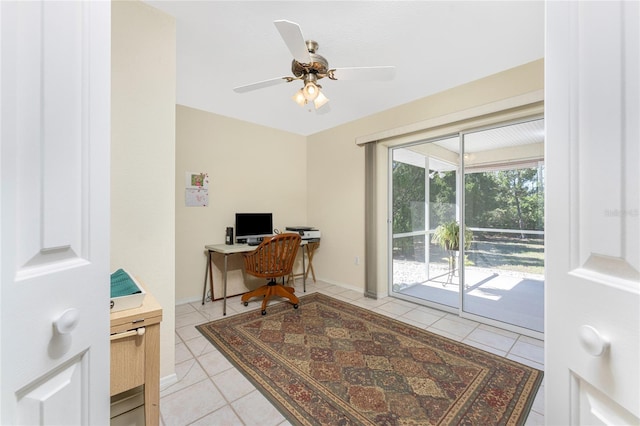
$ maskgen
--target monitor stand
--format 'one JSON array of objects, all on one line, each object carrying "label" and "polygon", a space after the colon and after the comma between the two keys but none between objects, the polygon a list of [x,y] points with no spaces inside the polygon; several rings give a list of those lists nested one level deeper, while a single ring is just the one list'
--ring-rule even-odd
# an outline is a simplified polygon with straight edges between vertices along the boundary
[{"label": "monitor stand", "polygon": [[262,241],[262,237],[251,237],[247,238],[247,244],[251,246],[255,246],[259,245]]}]

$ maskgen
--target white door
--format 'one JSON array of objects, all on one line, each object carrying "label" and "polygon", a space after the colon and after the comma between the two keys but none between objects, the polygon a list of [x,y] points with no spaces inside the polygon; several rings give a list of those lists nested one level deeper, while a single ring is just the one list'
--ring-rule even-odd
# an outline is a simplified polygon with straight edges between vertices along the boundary
[{"label": "white door", "polygon": [[0,257],[1,261],[0,330],[0,372],[1,378],[0,425],[48,425],[109,424],[109,177],[110,21],[110,4],[106,2],[12,2],[0,1],[0,143]]},{"label": "white door", "polygon": [[545,403],[545,421],[550,425],[640,425],[640,202],[640,66],[640,4],[636,2],[552,2],[547,3],[547,43],[545,59],[545,99],[547,186],[546,239]]}]

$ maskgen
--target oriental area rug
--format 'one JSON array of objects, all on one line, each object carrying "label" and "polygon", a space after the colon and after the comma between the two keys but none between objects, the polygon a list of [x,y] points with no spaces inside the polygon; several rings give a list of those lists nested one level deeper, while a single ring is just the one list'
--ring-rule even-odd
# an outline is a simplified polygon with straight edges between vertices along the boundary
[{"label": "oriental area rug", "polygon": [[272,303],[264,317],[259,309],[197,326],[198,330],[212,343],[271,401],[292,424],[312,425],[521,425],[525,422],[543,375],[541,371],[486,352],[319,293],[300,297],[299,309],[293,309],[290,303]]}]

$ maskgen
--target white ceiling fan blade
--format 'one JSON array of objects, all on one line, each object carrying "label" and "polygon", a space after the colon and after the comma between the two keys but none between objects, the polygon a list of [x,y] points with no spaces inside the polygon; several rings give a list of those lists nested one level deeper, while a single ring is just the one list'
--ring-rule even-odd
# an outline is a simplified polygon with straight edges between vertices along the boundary
[{"label": "white ceiling fan blade", "polygon": [[288,77],[278,77],[280,78],[275,78],[263,81],[257,82],[242,86],[236,87],[233,90],[237,93],[245,93],[251,91],[260,89],[276,85],[283,83],[292,81],[292,78]]},{"label": "white ceiling fan blade", "polygon": [[300,27],[297,23],[285,20],[278,20],[273,22],[280,34],[295,60],[301,63],[308,64],[312,62]]},{"label": "white ceiling fan blade", "polygon": [[378,66],[376,67],[357,67],[337,68],[329,71],[329,77],[336,80],[349,80],[372,81],[385,81],[392,80],[395,75],[395,66]]}]

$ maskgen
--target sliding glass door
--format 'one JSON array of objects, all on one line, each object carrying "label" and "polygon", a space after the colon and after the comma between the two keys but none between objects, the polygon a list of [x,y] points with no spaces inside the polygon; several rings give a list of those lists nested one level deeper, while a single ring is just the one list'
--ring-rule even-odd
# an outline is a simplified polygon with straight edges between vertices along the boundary
[{"label": "sliding glass door", "polygon": [[467,264],[464,273],[463,311],[538,332],[543,332],[544,293],[544,125],[542,119],[463,134],[464,198],[464,224],[472,233],[472,242],[466,254]]},{"label": "sliding glass door", "polygon": [[392,148],[391,171],[391,293],[398,296],[457,311],[461,315],[501,322],[536,332],[543,332],[544,216],[544,125],[541,119],[463,133],[445,138]]},{"label": "sliding glass door", "polygon": [[459,136],[421,143],[394,149],[392,157],[392,183],[392,292],[401,294],[455,308],[459,307],[459,275],[451,260],[449,251],[432,241],[434,230],[441,224],[455,221],[458,213],[458,197],[456,188],[458,184],[458,157],[442,147],[443,145],[459,144]]}]

